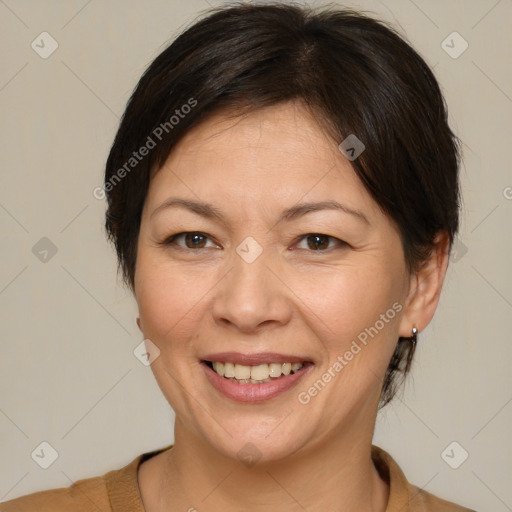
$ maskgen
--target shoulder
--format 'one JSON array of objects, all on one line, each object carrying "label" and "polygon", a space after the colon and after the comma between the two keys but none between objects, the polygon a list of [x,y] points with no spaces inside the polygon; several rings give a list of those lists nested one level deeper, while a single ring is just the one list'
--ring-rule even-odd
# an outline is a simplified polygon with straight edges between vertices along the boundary
[{"label": "shoulder", "polygon": [[0,512],[87,512],[110,511],[110,508],[105,475],[101,476],[79,480],[70,486],[65,488],[60,488],[41,491],[26,495],[0,504]]},{"label": "shoulder", "polygon": [[58,488],[32,493],[0,504],[0,512],[138,512],[144,512],[138,484],[138,469],[143,462],[164,451],[169,449],[174,445],[171,445],[138,455],[135,459],[120,469],[112,470],[100,476],[78,480],[68,487]]},{"label": "shoulder", "polygon": [[445,500],[430,493],[408,482],[403,472],[397,463],[388,452],[379,447],[372,445],[372,458],[381,476],[389,484],[389,496],[387,512],[475,512],[475,511]]},{"label": "shoulder", "polygon": [[474,510],[463,507],[452,502],[447,501],[436,496],[409,483],[409,488],[411,512],[428,512],[432,511],[439,512],[475,512]]}]

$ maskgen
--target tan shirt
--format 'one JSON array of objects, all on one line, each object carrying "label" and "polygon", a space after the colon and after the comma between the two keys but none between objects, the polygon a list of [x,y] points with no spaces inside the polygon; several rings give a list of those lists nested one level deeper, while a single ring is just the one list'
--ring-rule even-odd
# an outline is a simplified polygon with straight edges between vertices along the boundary
[{"label": "tan shirt", "polygon": [[[139,465],[152,456],[172,447],[170,446],[140,455],[123,468],[111,471],[101,476],[78,480],[72,486],[32,493],[0,504],[0,512],[145,512],[138,486],[137,475]],[[408,483],[401,469],[388,453],[373,444],[372,449],[372,458],[379,472],[390,484],[390,493],[386,512],[476,512],[441,499]]]}]

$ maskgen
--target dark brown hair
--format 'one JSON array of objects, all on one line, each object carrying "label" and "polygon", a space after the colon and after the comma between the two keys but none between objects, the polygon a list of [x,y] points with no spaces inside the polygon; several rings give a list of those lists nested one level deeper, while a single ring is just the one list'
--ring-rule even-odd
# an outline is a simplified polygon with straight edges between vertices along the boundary
[{"label": "dark brown hair", "polygon": [[[240,3],[211,10],[184,32],[152,62],[141,78],[127,105],[106,164],[104,188],[108,203],[105,225],[109,239],[114,243],[125,283],[134,291],[137,242],[142,211],[152,171],[161,167],[181,137],[213,113],[220,111],[242,113],[296,99],[310,110],[321,127],[339,144],[349,135],[355,135],[366,148],[352,164],[357,176],[380,207],[398,226],[408,270],[413,273],[429,256],[437,233],[442,229],[448,233],[451,244],[457,231],[460,194],[458,181],[459,141],[448,126],[445,102],[435,77],[425,62],[395,30],[382,22],[358,12],[331,6],[317,10],[307,7],[277,2],[271,4],[255,5]],[[410,367],[415,345],[400,337],[383,384],[380,407],[390,401],[396,390],[399,376],[405,377]]]}]

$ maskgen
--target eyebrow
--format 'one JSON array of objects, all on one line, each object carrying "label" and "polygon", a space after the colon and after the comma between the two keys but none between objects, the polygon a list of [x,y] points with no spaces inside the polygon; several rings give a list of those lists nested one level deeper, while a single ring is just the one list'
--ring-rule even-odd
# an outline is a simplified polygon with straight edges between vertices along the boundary
[{"label": "eyebrow", "polygon": [[[351,208],[336,201],[326,201],[302,203],[293,206],[283,211],[278,219],[277,223],[293,220],[308,213],[323,210],[337,210],[353,216],[367,224],[370,224],[367,218],[361,211]],[[215,219],[225,224],[225,217],[221,210],[208,203],[179,198],[169,198],[151,213],[150,218],[162,210],[174,207],[181,207],[208,219]]]}]

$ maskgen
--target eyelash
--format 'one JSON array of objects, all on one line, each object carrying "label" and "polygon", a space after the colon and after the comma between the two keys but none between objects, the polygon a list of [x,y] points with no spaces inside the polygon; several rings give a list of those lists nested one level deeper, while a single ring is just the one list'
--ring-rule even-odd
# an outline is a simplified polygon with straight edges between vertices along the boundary
[{"label": "eyelash", "polygon": [[[163,241],[158,243],[159,245],[168,247],[173,246],[174,249],[188,251],[197,251],[201,249],[208,249],[206,248],[195,248],[197,249],[185,247],[176,244],[175,240],[185,235],[190,234],[195,234],[203,237],[210,238],[208,235],[202,232],[194,231],[184,232],[177,233],[168,237]],[[326,238],[338,242],[338,247],[349,247],[349,244],[337,238],[332,236],[319,233],[309,233],[299,237],[297,244],[311,236],[316,236]],[[313,253],[315,252],[324,253],[329,252],[332,248],[323,250],[321,249],[314,250],[302,249],[299,250],[306,250]]]}]

